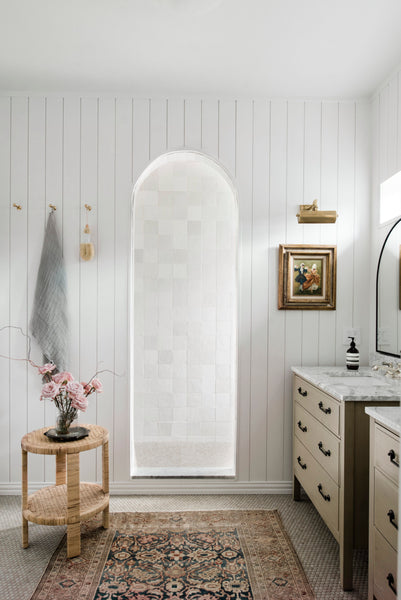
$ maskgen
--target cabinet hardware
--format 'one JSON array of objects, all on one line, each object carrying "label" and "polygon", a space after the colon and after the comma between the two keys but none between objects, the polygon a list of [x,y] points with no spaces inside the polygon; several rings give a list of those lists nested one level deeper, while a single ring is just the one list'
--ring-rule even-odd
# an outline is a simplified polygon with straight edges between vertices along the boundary
[{"label": "cabinet hardware", "polygon": [[330,496],[328,493],[327,495],[323,493],[323,489],[322,484],[319,483],[317,487],[319,492],[325,501],[330,502]]},{"label": "cabinet hardware", "polygon": [[331,412],[332,412],[330,407],[326,408],[324,408],[323,403],[321,400],[318,405],[319,409],[326,414],[331,414]]},{"label": "cabinet hardware", "polygon": [[299,456],[298,455],[297,460],[302,469],[307,469],[307,465],[302,463],[301,461],[301,457]]},{"label": "cabinet hardware", "polygon": [[394,575],[393,577],[392,573],[389,573],[386,578],[388,582],[388,585],[395,595],[397,595],[397,591],[394,585],[395,580],[394,579]]},{"label": "cabinet hardware", "polygon": [[326,456],[331,456],[331,451],[329,450],[325,450],[323,446],[323,444],[321,441],[318,443],[318,447],[321,452]]},{"label": "cabinet hardware", "polygon": [[390,462],[392,462],[395,466],[399,467],[399,462],[398,462],[395,460],[396,456],[396,454],[394,450],[392,449],[388,452],[388,456],[390,457]]},{"label": "cabinet hardware", "polygon": [[387,515],[389,518],[390,523],[398,530],[398,526],[396,522],[395,521],[395,514],[393,510],[391,509],[390,509],[387,514]]},{"label": "cabinet hardware", "polygon": [[307,428],[306,426],[302,426],[301,420],[300,422],[299,420],[297,424],[299,429],[303,432],[307,432]]},{"label": "cabinet hardware", "polygon": [[301,387],[298,388],[298,393],[303,396],[305,397],[307,396],[307,392],[306,390],[304,391],[303,392]]}]

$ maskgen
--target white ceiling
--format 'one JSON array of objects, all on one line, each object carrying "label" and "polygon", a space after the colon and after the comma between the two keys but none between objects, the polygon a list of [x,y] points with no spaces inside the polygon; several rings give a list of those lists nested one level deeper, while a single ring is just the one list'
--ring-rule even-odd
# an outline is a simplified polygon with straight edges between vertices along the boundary
[{"label": "white ceiling", "polygon": [[360,97],[370,95],[401,61],[401,0],[63,0],[0,0],[0,89],[9,91],[116,92],[175,96],[190,95],[215,96],[324,97]]}]

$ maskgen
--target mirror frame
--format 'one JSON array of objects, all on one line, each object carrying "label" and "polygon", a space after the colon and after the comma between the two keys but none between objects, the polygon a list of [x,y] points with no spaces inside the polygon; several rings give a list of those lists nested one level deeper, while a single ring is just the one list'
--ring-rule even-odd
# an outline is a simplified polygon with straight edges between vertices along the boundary
[{"label": "mirror frame", "polygon": [[392,232],[399,223],[401,223],[401,218],[399,218],[392,226],[387,234],[382,246],[379,257],[378,262],[376,276],[376,352],[383,355],[401,358],[401,353],[395,354],[390,352],[386,352],[378,349],[378,343],[379,307],[379,278],[380,266],[383,253],[385,247],[388,239]]}]

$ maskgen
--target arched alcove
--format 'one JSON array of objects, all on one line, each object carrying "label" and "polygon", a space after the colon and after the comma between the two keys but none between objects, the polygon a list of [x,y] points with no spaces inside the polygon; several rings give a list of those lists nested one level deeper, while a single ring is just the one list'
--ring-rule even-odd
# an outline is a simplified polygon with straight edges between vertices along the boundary
[{"label": "arched alcove", "polygon": [[238,213],[235,189],[228,175],[220,165],[210,158],[197,152],[180,151],[165,154],[154,161],[142,174],[134,188],[132,217],[131,336],[132,365],[131,392],[132,423],[131,432],[131,471],[133,476],[235,476],[237,392],[237,279]]}]

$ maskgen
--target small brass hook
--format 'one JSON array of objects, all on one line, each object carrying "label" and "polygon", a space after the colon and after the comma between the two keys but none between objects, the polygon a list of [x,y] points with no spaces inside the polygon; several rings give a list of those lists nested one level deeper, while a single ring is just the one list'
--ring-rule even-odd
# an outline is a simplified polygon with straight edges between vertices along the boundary
[{"label": "small brass hook", "polygon": [[84,206],[87,211],[91,211],[92,209],[92,207],[90,205],[86,204]]},{"label": "small brass hook", "polygon": [[53,210],[51,211],[56,211],[56,206],[52,204],[49,204],[49,207]]},{"label": "small brass hook", "polygon": [[18,211],[22,210],[22,208],[20,204],[13,203],[13,207],[15,207]]}]

